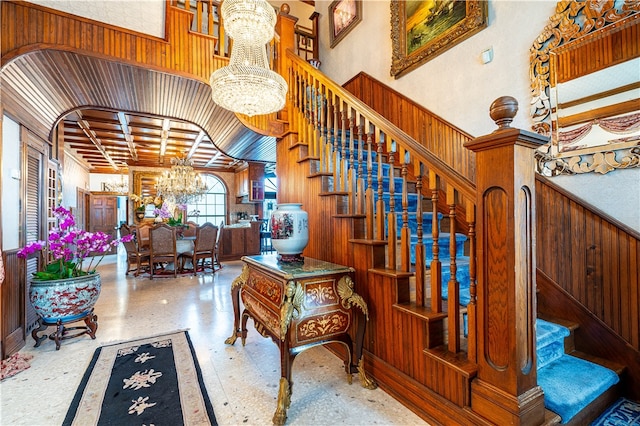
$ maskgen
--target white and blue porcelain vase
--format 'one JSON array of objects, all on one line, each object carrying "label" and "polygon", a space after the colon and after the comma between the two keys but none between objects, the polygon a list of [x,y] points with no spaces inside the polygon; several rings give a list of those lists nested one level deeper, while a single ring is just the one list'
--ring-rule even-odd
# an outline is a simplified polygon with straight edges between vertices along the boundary
[{"label": "white and blue porcelain vase", "polygon": [[278,258],[280,262],[296,262],[303,261],[302,252],[307,245],[309,240],[308,225],[308,213],[301,208],[302,204],[298,203],[283,203],[277,205],[270,218],[271,230],[271,242],[278,254]]}]

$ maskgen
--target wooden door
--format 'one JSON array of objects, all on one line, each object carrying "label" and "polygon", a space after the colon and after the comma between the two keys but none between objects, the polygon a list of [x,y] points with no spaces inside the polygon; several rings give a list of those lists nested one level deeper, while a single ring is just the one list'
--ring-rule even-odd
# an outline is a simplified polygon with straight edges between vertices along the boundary
[{"label": "wooden door", "polygon": [[117,210],[117,196],[113,195],[96,195],[92,194],[90,198],[90,206],[91,204],[89,227],[90,232],[103,232],[109,235],[113,238],[116,238],[116,229],[118,225]]}]

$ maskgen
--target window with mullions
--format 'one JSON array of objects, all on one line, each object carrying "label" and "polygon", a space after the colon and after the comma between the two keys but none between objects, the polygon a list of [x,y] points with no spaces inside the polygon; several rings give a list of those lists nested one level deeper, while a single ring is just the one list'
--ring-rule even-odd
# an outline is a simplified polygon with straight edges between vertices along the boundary
[{"label": "window with mullions", "polygon": [[217,226],[222,222],[225,222],[226,212],[226,188],[222,181],[214,175],[201,174],[208,188],[208,192],[195,203],[187,204],[188,220],[196,222],[199,225],[209,222]]}]

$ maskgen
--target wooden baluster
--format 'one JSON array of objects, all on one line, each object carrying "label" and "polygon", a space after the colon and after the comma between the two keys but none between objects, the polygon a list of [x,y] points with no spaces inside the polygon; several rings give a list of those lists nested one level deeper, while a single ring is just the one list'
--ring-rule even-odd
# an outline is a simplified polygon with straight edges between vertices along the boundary
[{"label": "wooden baluster", "polygon": [[377,179],[377,197],[375,213],[376,225],[376,238],[379,240],[385,240],[385,204],[383,198],[383,159],[384,133],[377,128],[377,146],[378,144],[377,153],[378,168]]},{"label": "wooden baluster", "polygon": [[441,263],[439,259],[439,247],[438,243],[439,237],[438,204],[438,178],[434,171],[429,170],[429,183],[431,192],[432,214],[432,236],[433,240],[432,249],[432,259],[430,267],[431,301],[431,307],[433,312],[437,313],[442,312],[442,290],[441,288],[442,282]]},{"label": "wooden baluster", "polygon": [[389,178],[389,212],[387,216],[387,228],[388,268],[391,269],[396,269],[397,263],[397,221],[395,210],[395,155],[394,157],[396,146],[395,141],[391,141],[389,152]]},{"label": "wooden baluster", "polygon": [[319,118],[318,95],[317,80],[312,75],[311,96],[311,110],[312,112],[309,130],[309,156],[315,158],[319,158],[320,154],[319,152],[318,129]]},{"label": "wooden baluster", "polygon": [[196,8],[195,31],[199,33],[203,33],[203,12],[204,2],[201,0],[197,0],[196,3]]},{"label": "wooden baluster", "polygon": [[328,129],[329,125],[328,106],[328,91],[327,87],[321,84],[321,119],[319,124],[321,136],[320,138],[321,150],[321,167],[320,171],[326,173],[331,171],[331,146],[328,140]]},{"label": "wooden baluster", "polygon": [[218,53],[220,56],[229,57],[230,55],[230,46],[227,46],[225,30],[224,29],[224,21],[221,13],[220,12],[220,6],[217,6],[218,10],[218,14],[217,15],[219,19],[218,26]]},{"label": "wooden baluster", "polygon": [[365,198],[366,230],[366,238],[370,240],[374,239],[374,202],[373,179],[373,158],[372,145],[374,136],[372,126],[369,122],[367,137],[367,186]]},{"label": "wooden baluster", "polygon": [[347,148],[346,139],[348,125],[347,106],[344,102],[341,101],[341,107],[342,111],[341,118],[341,124],[340,141],[341,141],[339,183],[340,187],[339,191],[346,191],[347,165],[346,158],[347,154],[346,152]]},{"label": "wooden baluster", "polygon": [[476,318],[477,309],[476,300],[476,232],[475,205],[470,201],[466,201],[466,219],[468,224],[469,254],[470,295],[470,301],[467,307],[467,324],[468,336],[467,351],[469,360],[473,362],[477,361],[477,355],[476,351],[477,345]]},{"label": "wooden baluster", "polygon": [[347,185],[346,190],[348,193],[348,211],[350,215],[356,212],[356,181],[357,177],[356,173],[355,154],[356,147],[355,146],[355,139],[357,132],[356,121],[354,117],[355,111],[350,108],[351,116],[348,121],[349,125],[349,156],[347,178]]},{"label": "wooden baluster", "polygon": [[[401,168],[402,184],[402,221],[401,234],[400,259],[401,271],[410,272],[410,244],[411,246],[410,231],[408,225],[409,216],[408,211],[408,183],[407,181],[408,167],[410,160],[410,155],[408,151],[404,151],[403,160]],[[403,152],[402,148],[399,152]]]},{"label": "wooden baluster", "polygon": [[208,0],[207,5],[208,3],[207,30],[207,34],[211,36],[214,36],[214,18],[213,20],[214,14],[214,9],[213,0]]},{"label": "wooden baluster", "polygon": [[340,182],[340,152],[338,148],[340,143],[340,118],[341,114],[340,111],[339,98],[334,95],[334,107],[333,130],[333,181],[334,191],[341,191]]},{"label": "wooden baluster", "polygon": [[447,284],[448,286],[448,348],[453,353],[457,353],[460,349],[460,302],[459,287],[456,275],[457,273],[456,250],[456,209],[455,190],[452,185],[447,185],[446,190],[446,199],[449,209],[449,251],[450,273],[450,278]]},{"label": "wooden baluster", "polygon": [[425,268],[426,270],[425,257],[425,253],[423,241],[423,197],[422,193],[424,165],[420,162],[416,162],[416,168],[415,172],[416,178],[416,189],[418,196],[416,213],[417,227],[416,233],[417,237],[417,242],[415,246],[415,269],[416,291],[416,306],[424,306]]},{"label": "wooden baluster", "polygon": [[356,214],[364,214],[365,202],[365,186],[364,179],[363,169],[364,129],[364,125],[360,123],[362,123],[363,117],[359,116],[358,135],[357,164],[357,203]]}]

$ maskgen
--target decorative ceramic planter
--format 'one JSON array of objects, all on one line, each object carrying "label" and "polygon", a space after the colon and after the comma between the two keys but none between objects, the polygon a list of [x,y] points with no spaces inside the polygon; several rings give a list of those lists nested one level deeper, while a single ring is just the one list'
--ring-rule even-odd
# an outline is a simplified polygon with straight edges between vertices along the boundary
[{"label": "decorative ceramic planter", "polygon": [[80,319],[89,315],[100,294],[101,288],[100,274],[91,274],[85,276],[55,280],[32,280],[29,291],[30,302],[43,322],[53,324],[58,321],[65,323]]},{"label": "decorative ceramic planter", "polygon": [[278,252],[278,257],[281,262],[291,262],[303,260],[302,253],[307,244],[309,239],[308,228],[308,216],[307,212],[301,209],[302,204],[296,203],[285,203],[277,205],[271,216],[271,241],[274,248]]}]

